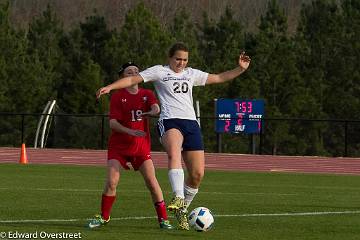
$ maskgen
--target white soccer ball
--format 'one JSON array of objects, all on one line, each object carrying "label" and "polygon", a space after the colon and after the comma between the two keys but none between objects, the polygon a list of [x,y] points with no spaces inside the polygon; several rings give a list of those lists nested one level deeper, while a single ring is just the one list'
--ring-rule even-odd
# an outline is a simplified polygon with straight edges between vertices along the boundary
[{"label": "white soccer ball", "polygon": [[189,223],[190,227],[191,227],[197,231],[201,232],[210,230],[213,226],[214,222],[214,218],[211,212],[208,208],[204,207],[198,207],[191,211],[188,218],[189,219]]}]

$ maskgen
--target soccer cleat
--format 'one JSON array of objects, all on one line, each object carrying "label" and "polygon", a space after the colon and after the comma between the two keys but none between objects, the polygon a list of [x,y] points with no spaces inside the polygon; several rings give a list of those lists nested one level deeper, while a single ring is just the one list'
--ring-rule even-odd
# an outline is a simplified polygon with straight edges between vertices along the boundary
[{"label": "soccer cleat", "polygon": [[174,229],[174,227],[170,224],[169,220],[162,220],[160,223],[160,228],[163,229],[168,229],[166,230]]},{"label": "soccer cleat", "polygon": [[108,220],[102,219],[104,218],[100,215],[98,214],[94,216],[94,218],[89,221],[88,226],[90,228],[96,228],[102,226],[106,224],[110,221],[110,216]]},{"label": "soccer cleat", "polygon": [[178,228],[182,230],[189,230],[189,225],[187,215],[187,211],[183,208],[182,208],[175,211],[175,216],[178,222]]},{"label": "soccer cleat", "polygon": [[168,205],[167,208],[170,211],[175,211],[181,209],[185,207],[184,199],[180,197],[174,197]]}]

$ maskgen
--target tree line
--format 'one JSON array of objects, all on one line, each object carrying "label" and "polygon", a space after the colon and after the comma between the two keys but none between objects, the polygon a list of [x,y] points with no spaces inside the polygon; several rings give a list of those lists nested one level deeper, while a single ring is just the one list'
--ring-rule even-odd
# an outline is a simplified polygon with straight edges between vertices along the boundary
[{"label": "tree line", "polygon": [[[117,79],[117,71],[122,62],[133,60],[143,68],[166,62],[167,49],[176,41],[184,42],[190,47],[189,66],[213,73],[231,69],[237,64],[239,54],[243,49],[252,57],[250,69],[232,82],[220,85],[194,88],[194,99],[200,101],[203,131],[207,151],[215,151],[214,114],[214,98],[265,99],[265,117],[269,119],[360,119],[360,75],[359,71],[360,55],[360,2],[353,0],[315,0],[302,6],[296,32],[289,35],[286,15],[276,0],[269,0],[265,14],[259,17],[259,25],[255,32],[247,32],[229,6],[218,20],[213,20],[204,12],[201,24],[194,24],[185,8],[178,10],[170,23],[162,24],[142,2],[127,12],[123,26],[119,29],[109,29],[104,18],[96,13],[66,32],[50,6],[41,15],[33,19],[26,30],[13,28],[9,19],[9,2],[0,3],[0,113],[10,112],[41,113],[48,100],[57,99],[57,112],[71,114],[107,114],[109,99],[104,97],[97,105],[94,98],[96,89]],[[263,139],[264,153],[273,154],[308,155],[328,155],[337,156],[342,154],[344,138],[343,126],[335,122],[311,121],[269,121],[265,126]],[[97,137],[98,121],[93,119],[81,120],[74,117],[60,117],[53,123],[57,126],[50,135],[49,146],[74,147],[96,147]],[[0,143],[4,145],[18,145],[16,134],[19,130],[20,119],[2,115]],[[248,152],[248,136],[229,136],[224,136],[224,150],[228,152]],[[359,155],[360,140],[356,133],[360,126],[355,122],[347,126],[351,155]],[[37,121],[36,117],[26,120],[27,129],[35,129]],[[33,131],[27,131],[25,139],[33,139]],[[144,84],[144,88],[152,88],[151,84]]]}]

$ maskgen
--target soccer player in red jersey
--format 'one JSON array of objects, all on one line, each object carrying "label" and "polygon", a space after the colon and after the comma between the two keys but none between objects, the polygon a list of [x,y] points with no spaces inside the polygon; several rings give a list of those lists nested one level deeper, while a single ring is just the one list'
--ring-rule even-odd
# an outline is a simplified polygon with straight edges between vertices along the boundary
[{"label": "soccer player in red jersey", "polygon": [[[132,168],[136,171],[139,170],[143,177],[147,187],[151,191],[152,200],[155,206],[159,224],[161,229],[173,229],[172,225],[169,223],[166,211],[166,207],[161,188],[157,180],[153,163],[150,154],[151,143],[148,118],[145,116],[154,116],[158,114],[160,110],[157,100],[153,92],[150,90],[140,88],[136,84],[118,91],[111,95],[109,124],[112,131],[108,144],[107,178],[102,196],[101,207],[101,214],[95,216],[88,224],[89,228],[99,227],[109,222],[111,209],[115,201],[116,195],[116,189],[119,181],[121,168],[127,170]],[[119,75],[123,77],[138,75],[139,71],[138,66],[131,61],[122,65]]]}]

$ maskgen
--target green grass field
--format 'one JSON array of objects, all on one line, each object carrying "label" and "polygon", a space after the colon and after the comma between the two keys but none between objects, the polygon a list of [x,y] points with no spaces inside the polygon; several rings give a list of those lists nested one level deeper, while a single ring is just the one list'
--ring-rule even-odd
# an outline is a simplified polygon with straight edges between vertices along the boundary
[{"label": "green grass field", "polygon": [[[129,171],[123,172],[118,189],[118,197],[113,209],[111,222],[103,228],[92,230],[85,227],[88,218],[99,212],[100,198],[106,170],[102,167],[58,165],[34,165],[0,164],[0,238],[13,232],[24,233],[81,233],[81,239],[213,239],[281,240],[330,239],[345,240],[360,239],[360,176],[270,173],[258,173],[207,171],[201,189],[191,207],[206,206],[215,214],[215,226],[213,230],[203,233],[176,230],[166,231],[159,229],[149,194],[139,173]],[[170,189],[167,178],[167,170],[157,169],[157,175],[167,201],[171,198]]]}]

